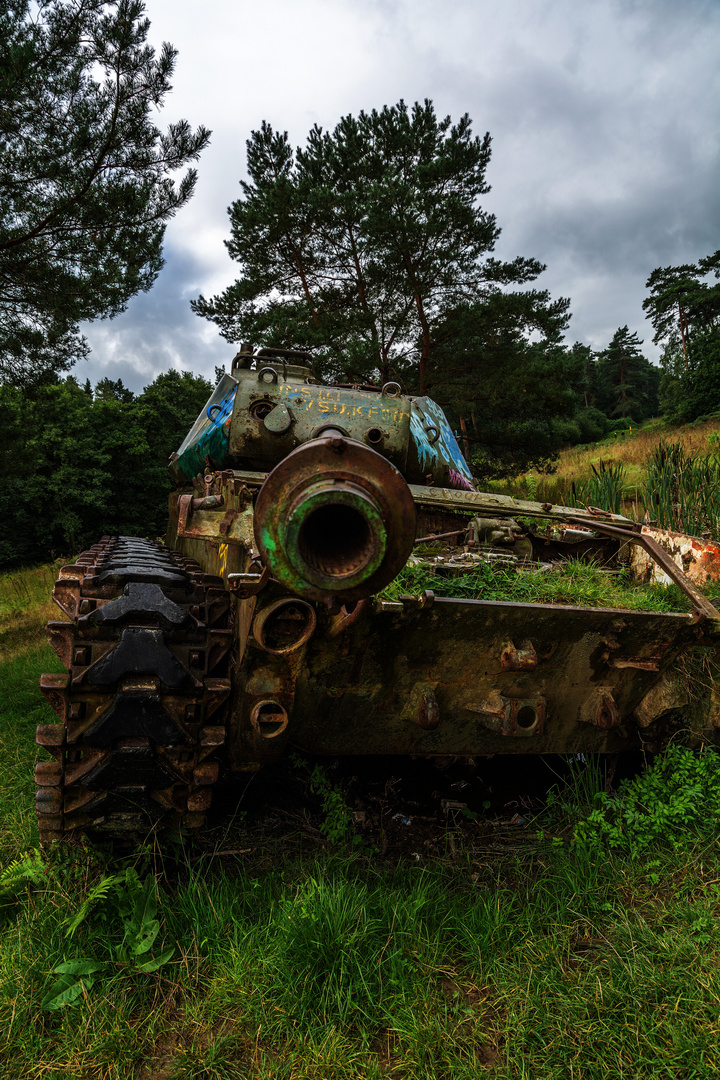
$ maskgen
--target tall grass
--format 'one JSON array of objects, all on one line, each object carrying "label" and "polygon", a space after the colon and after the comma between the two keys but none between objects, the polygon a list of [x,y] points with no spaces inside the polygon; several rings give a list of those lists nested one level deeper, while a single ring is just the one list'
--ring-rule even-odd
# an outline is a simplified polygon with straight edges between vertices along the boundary
[{"label": "tall grass", "polygon": [[44,625],[50,618],[59,619],[64,617],[51,600],[52,587],[57,574],[58,563],[26,568],[0,574],[0,660],[10,660],[13,656],[22,654],[28,645],[40,646],[44,639]]},{"label": "tall grass", "polygon": [[572,483],[585,483],[592,474],[593,465],[599,470],[601,461],[608,467],[622,465],[625,471],[624,482],[624,513],[628,512],[643,478],[647,461],[661,440],[680,444],[691,458],[698,459],[715,454],[720,443],[720,420],[712,419],[683,426],[671,426],[657,420],[647,422],[631,431],[612,434],[601,441],[590,445],[572,447],[562,451],[551,473],[528,473],[509,481],[488,481],[488,489],[519,497],[545,502],[570,504],[569,494]]},{"label": "tall grass", "polygon": [[691,455],[681,443],[660,442],[649,456],[645,464],[645,477],[642,486],[642,499],[648,518],[663,527],[699,536],[705,533],[716,538],[720,537],[720,460],[713,454],[698,458]]},{"label": "tall grass", "polygon": [[585,479],[572,480],[567,495],[567,504],[576,507],[584,507],[591,506],[607,510],[616,514],[621,513],[626,477],[625,465],[608,463],[601,459],[597,467],[591,463],[591,475]]},{"label": "tall grass", "polygon": [[[503,486],[491,484],[492,488],[517,497],[577,507],[594,506],[694,536],[704,536],[720,540],[720,434],[715,428],[699,433],[691,429],[684,438],[662,439],[654,427],[653,439],[646,430],[614,449],[618,456],[608,457],[598,456],[598,450],[571,450],[563,454],[556,473],[545,477],[531,473]],[[611,448],[603,446],[605,454]]]}]

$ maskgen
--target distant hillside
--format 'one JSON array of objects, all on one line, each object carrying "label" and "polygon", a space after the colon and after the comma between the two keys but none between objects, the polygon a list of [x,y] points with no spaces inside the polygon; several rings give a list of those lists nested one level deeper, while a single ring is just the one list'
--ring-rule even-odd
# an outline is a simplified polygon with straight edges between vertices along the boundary
[{"label": "distant hillside", "polygon": [[588,504],[623,513],[637,520],[653,520],[664,526],[697,535],[720,536],[720,417],[683,425],[669,424],[660,420],[652,420],[626,432],[615,433],[594,444],[569,448],[560,454],[555,471],[550,474],[527,473],[511,482],[495,482],[490,490],[538,501],[580,506]]}]

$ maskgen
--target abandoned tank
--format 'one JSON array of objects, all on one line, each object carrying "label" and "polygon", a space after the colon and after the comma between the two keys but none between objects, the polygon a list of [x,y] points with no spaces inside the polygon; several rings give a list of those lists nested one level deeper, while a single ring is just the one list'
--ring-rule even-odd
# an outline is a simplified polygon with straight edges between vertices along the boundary
[{"label": "abandoned tank", "polygon": [[[322,385],[313,378],[311,357],[304,352],[243,346],[169,466],[174,480],[166,542],[124,536],[106,537],[60,572],[52,594],[66,619],[48,624],[48,636],[68,673],[43,675],[40,687],[61,721],[37,728],[37,743],[49,753],[35,768],[41,842],[82,833],[141,839],[153,828],[201,829],[220,773],[255,771],[292,748],[311,755],[410,755],[438,759],[516,754],[613,753],[662,743],[690,706],[675,675],[678,658],[696,648],[715,649],[719,614],[682,567],[701,580],[715,555],[697,541],[698,556],[686,557],[688,544],[601,510],[539,504],[479,492],[442,410],[429,398],[407,396],[398,385]],[[693,611],[675,613],[446,597],[427,589],[416,595],[383,595],[414,552],[421,560],[427,539],[447,543],[446,570],[464,559],[515,559],[532,566],[546,559],[637,551],[646,573],[658,572],[681,586]],[[714,695],[705,695],[698,722],[708,738],[716,728]],[[533,533],[528,521],[553,521],[562,531],[553,540]]]}]

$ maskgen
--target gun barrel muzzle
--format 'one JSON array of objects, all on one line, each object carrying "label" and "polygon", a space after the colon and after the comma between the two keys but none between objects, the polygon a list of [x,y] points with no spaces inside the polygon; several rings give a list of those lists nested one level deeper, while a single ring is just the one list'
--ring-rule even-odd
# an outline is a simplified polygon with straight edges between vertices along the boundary
[{"label": "gun barrel muzzle", "polygon": [[272,575],[299,595],[314,599],[335,598],[354,601],[377,592],[397,574],[412,550],[415,536],[415,506],[405,479],[385,458],[361,443],[335,436],[305,443],[285,458],[267,477],[256,502],[254,524],[256,541],[264,562],[269,565]]}]

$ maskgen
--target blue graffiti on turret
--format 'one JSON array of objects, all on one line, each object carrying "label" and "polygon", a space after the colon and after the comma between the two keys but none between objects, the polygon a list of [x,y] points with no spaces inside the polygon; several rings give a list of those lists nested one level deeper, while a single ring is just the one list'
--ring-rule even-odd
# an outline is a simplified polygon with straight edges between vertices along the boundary
[{"label": "blue graffiti on turret", "polygon": [[226,463],[228,458],[229,436],[230,424],[237,387],[236,381],[226,374],[218,385],[181,446],[172,467],[174,472],[186,479],[191,479],[199,473],[203,473],[209,460],[214,469],[221,469]]},{"label": "blue graffiti on turret", "polygon": [[450,487],[475,490],[471,472],[443,411],[432,399],[424,398],[413,402],[410,421],[410,432],[414,442],[418,460],[423,470],[431,473],[444,463],[447,467]]}]

